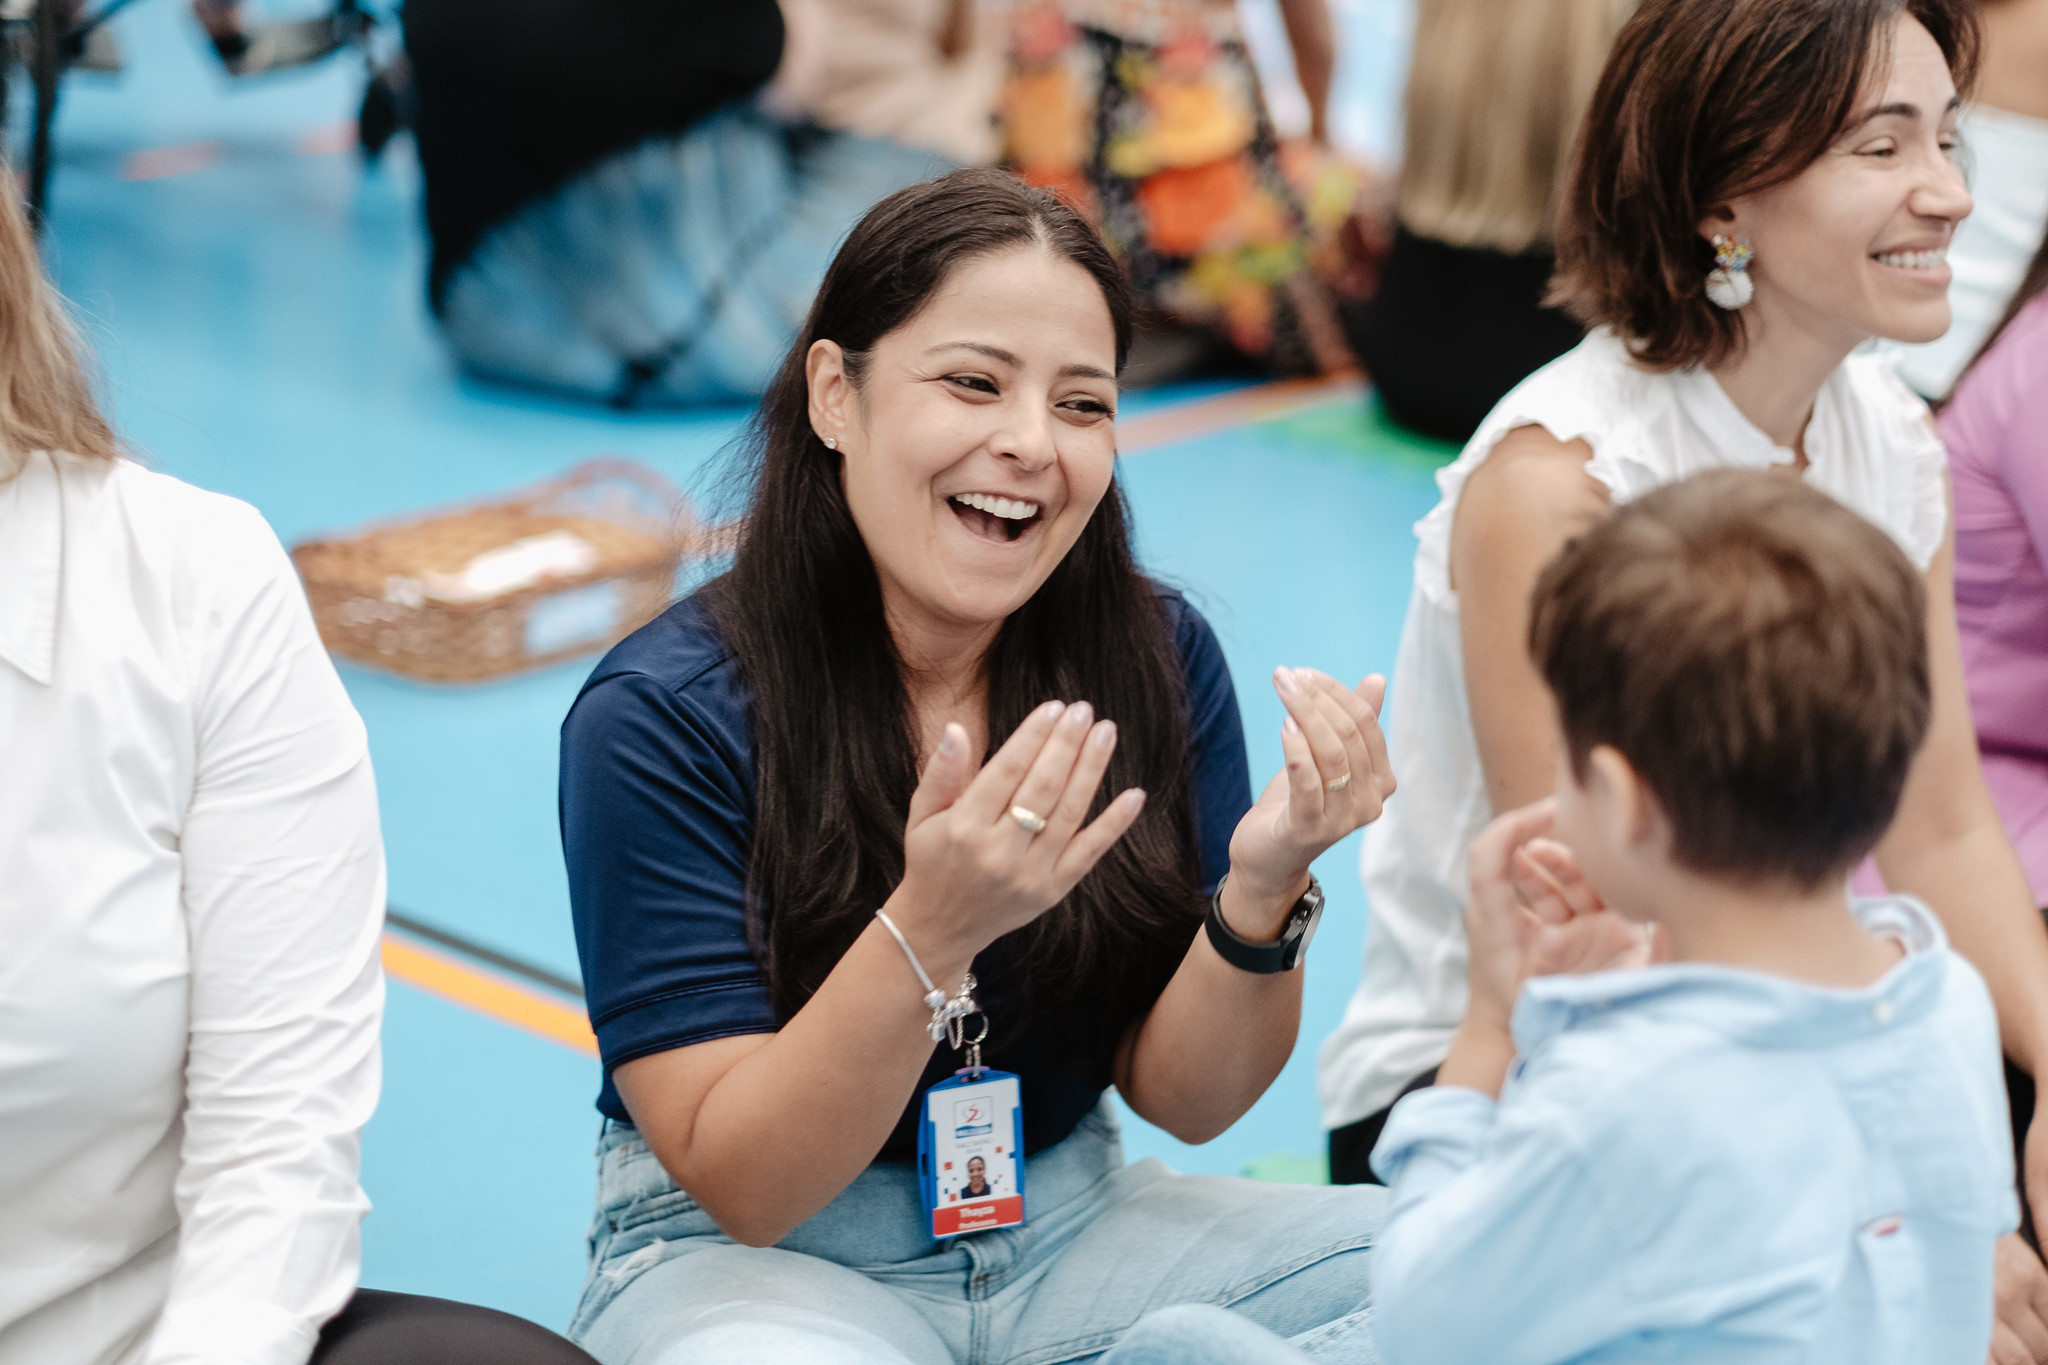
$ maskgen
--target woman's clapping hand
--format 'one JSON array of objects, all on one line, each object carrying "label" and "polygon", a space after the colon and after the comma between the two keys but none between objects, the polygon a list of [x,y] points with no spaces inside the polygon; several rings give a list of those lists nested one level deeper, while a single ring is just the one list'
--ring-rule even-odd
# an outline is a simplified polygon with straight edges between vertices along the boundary
[{"label": "woman's clapping hand", "polygon": [[1396,785],[1377,717],[1387,682],[1379,675],[1368,676],[1354,691],[1315,669],[1282,667],[1275,671],[1273,683],[1289,715],[1281,728],[1285,766],[1238,825],[1230,845],[1232,876],[1254,894],[1283,894],[1304,878],[1312,861],[1340,839],[1378,818]]},{"label": "woman's clapping hand", "polygon": [[[976,765],[963,727],[949,724],[913,795],[905,836],[905,874],[890,910],[907,931],[968,958],[1001,936],[1030,923],[1060,901],[1130,827],[1143,809],[1146,793],[1134,788],[1122,793],[1092,822],[1084,823],[1118,741],[1115,723],[1095,720],[1089,703],[1048,702],[1034,711],[984,767]],[[1035,833],[1027,817],[1044,821]]]}]

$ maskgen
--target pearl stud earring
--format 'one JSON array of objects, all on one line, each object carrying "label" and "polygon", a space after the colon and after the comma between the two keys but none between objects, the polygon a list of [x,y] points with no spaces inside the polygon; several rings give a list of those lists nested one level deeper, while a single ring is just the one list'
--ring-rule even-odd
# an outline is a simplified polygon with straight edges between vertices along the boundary
[{"label": "pearl stud earring", "polygon": [[827,449],[836,451],[837,447],[837,440],[833,437],[823,437],[822,440]]}]

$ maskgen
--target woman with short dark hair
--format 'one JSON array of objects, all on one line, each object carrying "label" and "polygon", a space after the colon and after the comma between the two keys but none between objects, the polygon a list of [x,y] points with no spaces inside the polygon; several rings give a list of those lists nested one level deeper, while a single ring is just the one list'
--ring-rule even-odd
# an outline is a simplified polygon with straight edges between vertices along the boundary
[{"label": "woman with short dark hair", "polygon": [[[1256,1101],[1290,1054],[1299,1020],[1301,958],[1321,907],[1310,861],[1378,812],[1394,785],[1375,718],[1383,679],[1350,689],[1311,669],[1277,669],[1286,767],[1253,802],[1234,690],[1216,638],[1194,607],[1138,570],[1114,470],[1116,381],[1131,339],[1130,293],[1103,242],[1062,202],[996,171],[963,171],[884,199],[847,238],[755,422],[753,494],[731,570],[613,649],[592,675],[563,726],[562,824],[580,952],[606,1075],[592,1267],[571,1334],[607,1362],[1067,1360],[1097,1356],[1155,1305],[1220,1302],[1285,1335],[1330,1327],[1335,1360],[1371,1360],[1362,1321],[1380,1193],[1284,1188],[1123,1164],[1104,1090],[1186,1142],[1215,1137]],[[1017,1180],[967,1215],[943,1199],[971,1153]],[[994,1098],[995,1109],[959,1110],[961,1084]]]},{"label": "woman with short dark hair", "polygon": [[[1924,897],[1992,987],[2009,1053],[2029,1071],[2048,1063],[2048,939],[1984,786],[1964,695],[1952,591],[1955,556],[1943,450],[1923,403],[1860,346],[1873,337],[1926,341],[1949,327],[1945,246],[1972,203],[1955,158],[1955,120],[1976,63],[1975,7],[1960,0],[1647,0],[1623,28],[1593,99],[1559,220],[1555,295],[1595,328],[1586,341],[1509,392],[1439,481],[1443,500],[1420,525],[1415,587],[1396,671],[1390,745],[1407,783],[1402,800],[1367,838],[1363,866],[1371,907],[1363,983],[1321,1056],[1320,1083],[1336,1178],[1359,1180],[1390,1104],[1431,1078],[1465,1006],[1464,850],[1494,812],[1522,807],[1553,788],[1554,723],[1525,646],[1530,585],[1559,548],[1617,504],[1702,468],[1776,468],[1832,494],[1888,531],[1926,578],[1936,718],[1876,861],[1893,889]],[[2040,1263],[2010,1238],[2007,1278],[2048,1304]],[[2048,1199],[2048,1137],[2029,1141],[2033,1195]]]}]

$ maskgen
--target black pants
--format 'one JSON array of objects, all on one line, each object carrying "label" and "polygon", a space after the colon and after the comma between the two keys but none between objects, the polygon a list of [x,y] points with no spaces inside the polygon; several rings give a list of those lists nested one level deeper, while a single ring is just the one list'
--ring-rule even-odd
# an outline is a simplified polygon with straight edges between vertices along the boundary
[{"label": "black pants", "polygon": [[1389,414],[1404,427],[1462,444],[1509,389],[1539,367],[1578,344],[1584,331],[1572,318],[1541,305],[1554,262],[1547,250],[1511,255],[1482,248],[1457,248],[1398,227],[1377,294],[1365,305],[1344,309],[1340,320]]},{"label": "black pants", "polygon": [[2034,1116],[2036,1093],[2035,1081],[2008,1059],[2004,1065],[2012,1120],[2016,1168],[2020,1174],[2019,1187],[2021,1198],[2021,1233],[2038,1252],[2041,1248],[2039,1238],[2028,1202],[2024,1171],[2024,1147],[2026,1134]]},{"label": "black pants", "polygon": [[[1391,1111],[1390,1105],[1362,1119],[1330,1131],[1328,1138],[1329,1179],[1332,1184],[1384,1184],[1370,1168],[1369,1157],[1380,1137]],[[1434,1084],[1437,1070],[1433,1068],[1405,1085],[1396,1097],[1396,1102],[1409,1094]]]},{"label": "black pants", "polygon": [[525,1319],[490,1309],[433,1298],[363,1288],[323,1330],[310,1365],[598,1365],[594,1358],[566,1340]]},{"label": "black pants", "polygon": [[[1329,1177],[1332,1184],[1382,1183],[1369,1167],[1369,1155],[1379,1139],[1391,1111],[1392,1106],[1330,1132],[1328,1136]],[[2020,1173],[2022,1235],[2039,1250],[2038,1236],[2026,1200],[2023,1158],[2025,1135],[2034,1115],[2036,1092],[2034,1080],[2008,1059],[2005,1063],[2005,1076],[2009,1099],[2016,1168]],[[1436,1069],[1432,1069],[1404,1087],[1397,1099],[1435,1083]]]}]

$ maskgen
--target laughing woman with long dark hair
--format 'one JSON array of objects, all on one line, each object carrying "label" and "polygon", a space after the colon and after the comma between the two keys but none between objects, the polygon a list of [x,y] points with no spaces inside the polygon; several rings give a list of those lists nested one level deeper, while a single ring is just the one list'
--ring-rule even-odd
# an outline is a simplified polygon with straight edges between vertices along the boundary
[{"label": "laughing woman with long dark hair", "polygon": [[[562,817],[577,933],[607,1078],[592,1268],[573,1333],[605,1362],[1079,1360],[1102,1354],[1148,1309],[1180,1302],[1224,1303],[1284,1335],[1317,1331],[1326,1360],[1367,1359],[1365,1256],[1382,1211],[1380,1191],[1280,1188],[1123,1163],[1104,1091],[1188,1142],[1220,1134],[1271,1084],[1297,1036],[1303,952],[1321,906],[1309,862],[1379,812],[1393,784],[1376,718],[1383,680],[1350,689],[1311,669],[1278,669],[1286,766],[1254,803],[1235,697],[1216,638],[1193,607],[1139,572],[1114,471],[1116,384],[1131,328],[1128,290],[1100,239],[1062,203],[996,172],[964,171],[885,199],[848,237],[756,421],[754,494],[731,570],[617,647],[592,675],[563,728]],[[1017,1126],[934,1125],[931,1180],[919,1181],[919,1130],[986,1025],[979,1061],[1016,1077]],[[953,1237],[945,1203],[970,1155],[1015,1176],[1023,1198],[976,1206],[984,1231]]]}]

